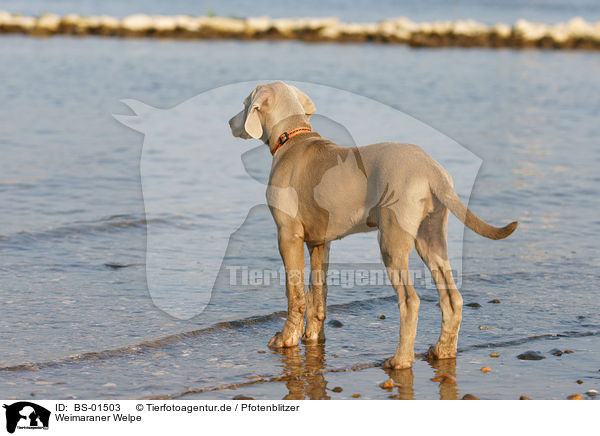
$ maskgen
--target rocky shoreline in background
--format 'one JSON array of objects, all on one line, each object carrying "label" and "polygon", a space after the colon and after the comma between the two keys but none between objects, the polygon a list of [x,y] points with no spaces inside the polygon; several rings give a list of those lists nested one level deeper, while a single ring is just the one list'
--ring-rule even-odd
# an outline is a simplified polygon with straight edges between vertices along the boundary
[{"label": "rocky shoreline in background", "polygon": [[505,24],[486,25],[473,20],[441,21],[426,23],[417,23],[403,17],[383,20],[377,23],[345,23],[336,18],[280,18],[258,17],[245,19],[210,16],[193,17],[185,15],[169,16],[154,16],[135,14],[122,19],[106,16],[81,16],[74,14],[63,16],[45,14],[39,17],[32,17],[0,11],[0,34],[23,34],[35,36],[68,35],[82,36],[172,38],[190,39],[295,40],[310,42],[364,42],[405,44],[415,47],[464,47],[568,49],[600,50],[600,22],[592,23],[578,17],[567,22],[551,25],[519,20],[512,26]]}]

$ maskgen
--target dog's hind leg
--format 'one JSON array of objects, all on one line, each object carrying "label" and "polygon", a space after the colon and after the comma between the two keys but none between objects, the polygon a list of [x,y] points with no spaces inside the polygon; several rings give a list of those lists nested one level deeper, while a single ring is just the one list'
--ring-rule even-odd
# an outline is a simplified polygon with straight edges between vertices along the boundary
[{"label": "dog's hind leg", "polygon": [[408,265],[410,253],[414,245],[414,238],[410,233],[399,226],[393,216],[388,219],[382,218],[384,224],[380,226],[379,241],[383,260],[391,282],[398,295],[398,305],[400,313],[400,335],[398,347],[393,357],[384,362],[384,367],[399,369],[410,368],[414,360],[414,343],[416,334],[420,301],[411,282]]},{"label": "dog's hind leg", "polygon": [[325,343],[324,322],[326,315],[327,286],[326,279],[328,267],[330,242],[325,244],[308,247],[311,258],[311,273],[308,293],[307,296],[306,329],[305,334],[302,341],[307,344]]},{"label": "dog's hind leg", "polygon": [[448,211],[444,206],[439,204],[435,211],[424,219],[420,226],[416,240],[416,246],[418,253],[429,269],[438,291],[440,307],[442,312],[442,319],[441,332],[437,343],[429,349],[428,356],[433,359],[456,358],[458,336],[462,315],[463,300],[454,282],[448,257],[446,240]]}]

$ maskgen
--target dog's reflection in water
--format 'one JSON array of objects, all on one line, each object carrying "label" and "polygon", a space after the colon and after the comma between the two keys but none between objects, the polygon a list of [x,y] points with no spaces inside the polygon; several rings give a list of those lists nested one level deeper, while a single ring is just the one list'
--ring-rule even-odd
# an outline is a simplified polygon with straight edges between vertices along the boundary
[{"label": "dog's reflection in water", "polygon": [[388,398],[392,399],[407,400],[415,400],[414,391],[414,376],[412,368],[405,368],[407,369],[395,370],[386,370],[386,372],[394,382],[394,388]]},{"label": "dog's reflection in water", "polygon": [[[456,359],[444,359],[442,360],[433,360],[428,362],[431,367],[435,370],[433,378],[439,383],[439,399],[444,400],[456,400],[459,398],[458,393],[458,387],[456,381]],[[412,368],[398,370],[386,370],[386,372],[394,382],[394,392],[387,398],[405,400],[415,400],[414,387],[414,376]]]},{"label": "dog's reflection in water", "polygon": [[[440,360],[433,360],[429,361],[429,365],[435,370],[435,377],[442,378],[443,380],[439,382],[439,395],[441,400],[459,400],[459,395],[458,386],[456,382],[456,359],[444,359]],[[449,376],[452,378],[449,379],[443,376]]]},{"label": "dog's reflection in water", "polygon": [[[315,345],[314,346],[283,348],[277,350],[283,365],[283,374],[286,379],[285,383],[289,392],[283,399],[295,400],[310,399],[331,399],[327,387],[326,372],[323,371],[325,362],[325,345]],[[456,383],[456,359],[443,359],[429,361],[429,365],[435,370],[433,378],[439,378],[439,399],[444,400],[455,400],[459,399],[458,385]],[[394,382],[394,387],[388,396],[389,399],[409,400],[415,400],[414,381],[414,374],[412,368],[398,370],[383,370]]]},{"label": "dog's reflection in water", "polygon": [[327,382],[323,374],[324,360],[324,345],[316,345],[312,346],[306,346],[303,351],[300,347],[282,348],[277,350],[284,365],[284,375],[287,378],[286,383],[289,392],[283,399],[295,400],[308,399],[331,399],[327,394]]}]

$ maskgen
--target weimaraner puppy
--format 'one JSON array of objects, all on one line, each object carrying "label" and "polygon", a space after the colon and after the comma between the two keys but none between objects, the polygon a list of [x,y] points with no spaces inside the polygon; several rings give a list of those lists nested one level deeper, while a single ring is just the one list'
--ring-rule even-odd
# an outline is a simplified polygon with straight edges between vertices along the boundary
[{"label": "weimaraner puppy", "polygon": [[[502,228],[492,226],[480,219],[463,204],[454,190],[451,177],[435,160],[416,145],[388,142],[353,148],[339,146],[311,130],[309,118],[317,110],[309,97],[295,87],[281,82],[272,82],[255,88],[244,102],[244,109],[229,121],[233,136],[245,139],[260,139],[269,146],[273,158],[266,198],[277,227],[279,248],[286,272],[286,290],[288,301],[288,313],[284,328],[269,341],[269,347],[294,347],[302,337],[305,343],[323,343],[327,293],[326,278],[330,242],[350,234],[377,230],[381,254],[391,282],[397,294],[400,313],[400,340],[394,356],[386,361],[384,366],[395,369],[409,368],[414,361],[414,345],[420,301],[412,285],[408,269],[409,255],[415,245],[420,256],[430,270],[438,290],[442,315],[441,333],[436,344],[429,349],[429,356],[434,359],[455,358],[463,301],[454,281],[448,259],[446,238],[448,210],[474,232],[491,239],[504,239],[515,230],[519,223],[513,222]],[[305,297],[305,274],[304,243],[309,247],[311,271],[308,293]]]}]

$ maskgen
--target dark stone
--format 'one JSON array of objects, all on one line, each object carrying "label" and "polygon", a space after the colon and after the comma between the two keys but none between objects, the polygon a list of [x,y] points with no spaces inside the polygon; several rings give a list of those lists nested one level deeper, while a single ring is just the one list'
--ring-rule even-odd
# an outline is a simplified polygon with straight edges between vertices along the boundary
[{"label": "dark stone", "polygon": [[583,384],[583,380],[580,380],[580,379],[575,382],[578,384]]},{"label": "dark stone", "polygon": [[130,264],[123,264],[109,263],[105,263],[104,266],[111,269],[117,269],[126,268],[134,265]]},{"label": "dark stone", "polygon": [[489,301],[488,302],[488,303],[497,304],[501,303],[499,302],[501,301],[497,299],[493,299]]},{"label": "dark stone", "polygon": [[564,353],[560,350],[555,348],[555,349],[550,350],[550,354],[557,356],[560,356]]},{"label": "dark stone", "polygon": [[523,360],[541,360],[545,358],[541,353],[534,351],[529,350],[517,356],[518,359]]},{"label": "dark stone", "polygon": [[479,398],[471,394],[467,394],[462,397],[462,400],[479,400]]},{"label": "dark stone", "polygon": [[328,322],[329,325],[333,327],[339,328],[343,326],[343,323],[338,320],[332,320]]},{"label": "dark stone", "polygon": [[242,394],[241,394],[234,397],[233,396],[233,400],[254,400],[254,398],[246,396]]},{"label": "dark stone", "polygon": [[334,387],[332,390],[332,392],[334,392],[338,393],[343,391],[342,387],[336,386],[338,387]]},{"label": "dark stone", "polygon": [[523,400],[532,400],[530,397],[524,396],[523,395],[518,399]]},{"label": "dark stone", "polygon": [[480,304],[475,302],[476,303],[469,303],[465,305],[465,306],[477,308],[481,307],[481,305]]},{"label": "dark stone", "polygon": [[382,314],[382,315],[379,316],[379,319],[383,320],[386,319],[386,316]]}]

